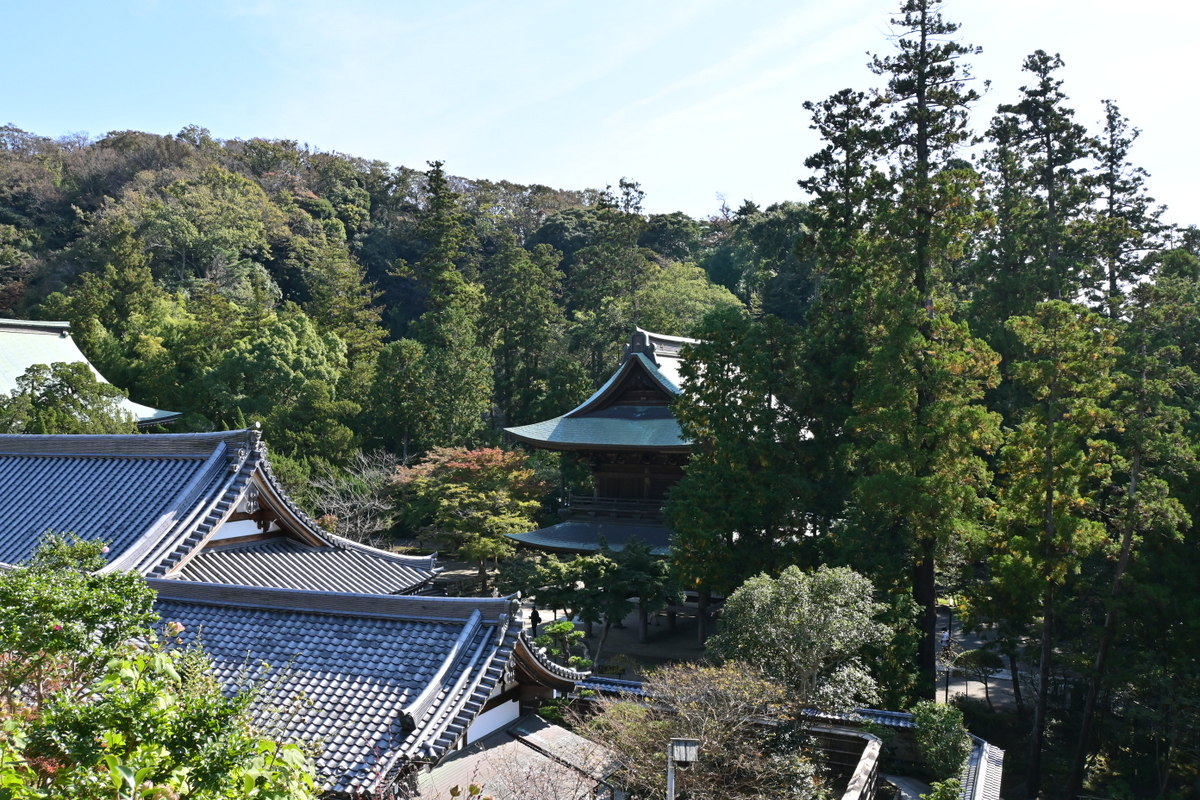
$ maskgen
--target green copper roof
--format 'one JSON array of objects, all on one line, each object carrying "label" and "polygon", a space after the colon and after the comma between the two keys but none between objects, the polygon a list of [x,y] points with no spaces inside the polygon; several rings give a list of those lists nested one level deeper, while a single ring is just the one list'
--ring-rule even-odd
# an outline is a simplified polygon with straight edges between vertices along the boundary
[{"label": "green copper roof", "polygon": [[679,352],[683,345],[692,341],[676,337],[664,337],[637,329],[631,341],[628,354],[618,369],[594,394],[574,409],[559,417],[528,425],[505,428],[512,436],[536,446],[564,450],[596,448],[611,449],[656,449],[689,450],[692,442],[684,437],[668,405],[635,405],[613,404],[613,399],[631,373],[640,372],[650,379],[651,384],[660,388],[665,399],[680,394],[682,381],[679,370]]},{"label": "green copper roof", "polygon": [[[106,379],[90,364],[71,337],[68,322],[0,320],[0,393],[7,394],[16,388],[18,378],[33,364],[71,363],[80,362],[87,364],[98,381],[107,383]],[[178,412],[160,410],[134,402],[126,398],[122,403],[122,408],[132,414],[142,426],[173,420],[179,416]]]},{"label": "green copper roof", "polygon": [[580,449],[596,446],[608,448],[659,449],[687,449],[691,443],[683,438],[677,421],[665,406],[625,406],[606,409],[605,413],[580,417],[563,416],[530,425],[505,429],[517,438],[531,443],[556,449]]},{"label": "green copper roof", "polygon": [[626,524],[610,521],[595,521],[569,520],[564,522],[531,532],[508,535],[511,540],[543,550],[580,553],[599,551],[602,539],[611,550],[618,551],[634,539],[640,539],[650,546],[652,554],[666,556],[669,552],[670,529],[660,525]]}]

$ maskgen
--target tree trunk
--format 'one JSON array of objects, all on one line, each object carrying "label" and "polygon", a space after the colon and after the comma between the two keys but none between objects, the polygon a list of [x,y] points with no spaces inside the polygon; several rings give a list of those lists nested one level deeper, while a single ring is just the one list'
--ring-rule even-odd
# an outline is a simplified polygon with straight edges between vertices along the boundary
[{"label": "tree trunk", "polygon": [[1045,734],[1048,700],[1048,693],[1052,652],[1052,636],[1054,604],[1054,585],[1049,583],[1043,595],[1043,626],[1039,672],[1039,683],[1034,716],[1034,723],[1030,738],[1030,749],[1026,789],[1026,794],[1029,800],[1036,800],[1040,792],[1041,774],[1041,759]]},{"label": "tree trunk", "polygon": [[639,598],[638,615],[638,621],[639,629],[638,634],[640,643],[646,643],[648,640],[648,611],[644,600]]},{"label": "tree trunk", "polygon": [[913,597],[921,609],[921,629],[922,635],[918,652],[918,664],[921,695],[927,699],[934,699],[936,695],[937,664],[936,637],[937,615],[934,555],[935,543],[931,538],[920,541],[921,553],[913,568]]},{"label": "tree trunk", "polygon": [[1015,648],[1008,653],[1009,665],[1012,688],[1018,716],[1022,716],[1025,712],[1025,708],[1021,691],[1017,657]]},{"label": "tree trunk", "polygon": [[698,601],[697,626],[698,643],[704,645],[709,635],[708,626],[708,619],[711,596],[711,592],[707,589],[704,589],[699,592]]},{"label": "tree trunk", "polygon": [[608,636],[612,623],[606,618],[600,639],[593,654],[593,662],[592,669],[594,670],[599,667],[600,656]]},{"label": "tree trunk", "polygon": [[1118,627],[1118,612],[1116,606],[1122,587],[1123,578],[1131,558],[1135,523],[1138,515],[1137,493],[1141,460],[1141,450],[1135,448],[1131,462],[1130,479],[1127,495],[1130,503],[1122,537],[1121,551],[1110,594],[1110,602],[1101,639],[1097,651],[1080,726],[1079,737],[1068,785],[1068,796],[1073,797],[1081,792],[1087,756],[1091,748],[1093,723],[1099,694],[1106,668],[1108,656]]}]

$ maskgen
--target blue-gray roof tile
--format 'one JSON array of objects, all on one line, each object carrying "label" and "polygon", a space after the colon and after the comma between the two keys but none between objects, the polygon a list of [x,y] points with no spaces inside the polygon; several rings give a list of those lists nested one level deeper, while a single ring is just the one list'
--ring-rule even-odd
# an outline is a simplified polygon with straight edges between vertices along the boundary
[{"label": "blue-gray roof tile", "polygon": [[[295,588],[391,593],[410,592],[429,581],[435,573],[432,559],[400,556],[353,543],[323,531],[277,486],[257,431],[243,430],[217,433],[68,436],[0,435],[0,563],[16,563],[29,558],[44,532],[73,533],[85,539],[106,541],[110,548],[108,569],[129,570],[156,577],[171,576],[200,581]],[[253,547],[206,553],[216,534],[252,492],[256,503],[270,505],[281,525],[270,540]],[[309,542],[307,547],[289,536]]]},{"label": "blue-gray roof tile", "polygon": [[312,546],[282,537],[272,539],[208,548],[196,555],[171,577],[181,580],[294,589],[391,594],[410,592],[428,582],[435,574],[431,559],[400,556],[368,548]]},{"label": "blue-gray roof tile", "polygon": [[[511,652],[517,636],[512,600],[396,597],[258,589],[158,580],[151,582],[159,592],[158,611],[164,620],[182,622],[188,641],[200,640],[213,661],[218,678],[229,687],[258,683],[260,695],[254,708],[261,721],[280,738],[306,740],[323,746],[317,766],[329,792],[376,792],[407,758],[437,758],[452,746],[492,691]],[[276,716],[271,709],[294,708],[298,697],[307,705],[296,715]]]}]

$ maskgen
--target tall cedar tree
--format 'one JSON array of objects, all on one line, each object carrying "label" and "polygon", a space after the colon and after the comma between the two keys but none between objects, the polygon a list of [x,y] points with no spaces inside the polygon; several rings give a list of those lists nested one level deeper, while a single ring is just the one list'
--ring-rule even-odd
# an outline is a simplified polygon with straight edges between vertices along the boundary
[{"label": "tall cedar tree", "polygon": [[999,494],[999,529],[1007,536],[993,562],[995,580],[1041,596],[1041,648],[1034,719],[1027,773],[1027,797],[1037,798],[1042,781],[1042,754],[1047,721],[1051,664],[1055,650],[1060,589],[1073,580],[1084,561],[1106,544],[1106,526],[1098,520],[1097,501],[1112,472],[1113,445],[1102,439],[1115,418],[1110,400],[1114,387],[1112,372],[1118,352],[1115,337],[1102,318],[1082,307],[1051,300],[1039,306],[1032,317],[1015,317],[1009,323],[1030,356],[1014,367],[1014,374],[1033,401],[1021,411],[1018,424],[1008,432],[999,465],[1005,480]]},{"label": "tall cedar tree", "polygon": [[865,517],[880,526],[907,551],[913,597],[921,608],[923,637],[917,659],[925,693],[932,695],[935,671],[936,561],[939,549],[951,546],[978,520],[990,479],[980,454],[993,446],[999,424],[980,402],[984,388],[995,382],[996,358],[988,347],[952,318],[946,299],[951,272],[962,259],[975,222],[972,199],[974,175],[962,167],[956,150],[968,140],[967,107],[978,95],[966,86],[972,75],[962,59],[978,51],[951,38],[960,26],[942,20],[937,0],[908,0],[895,20],[897,53],[872,59],[872,70],[888,79],[883,99],[888,116],[879,141],[884,152],[892,156],[893,197],[879,220],[880,237],[867,252],[873,307],[867,325],[868,351],[858,370],[855,456],[865,475],[856,485],[857,503]]},{"label": "tall cedar tree", "polygon": [[1188,396],[1198,385],[1198,375],[1185,363],[1177,339],[1183,326],[1194,325],[1194,308],[1182,300],[1186,298],[1186,285],[1168,277],[1135,287],[1127,308],[1128,320],[1121,328],[1122,355],[1118,363],[1120,386],[1115,400],[1123,428],[1115,438],[1118,454],[1109,519],[1110,537],[1110,561],[1114,559],[1102,633],[1096,647],[1067,794],[1076,795],[1082,790],[1086,759],[1093,745],[1095,716],[1121,617],[1121,606],[1130,567],[1139,557],[1144,538],[1174,538],[1191,521],[1178,498],[1172,496],[1171,483],[1180,480],[1197,465],[1195,447],[1184,432],[1189,417]]},{"label": "tall cedar tree", "polygon": [[484,294],[483,287],[467,278],[471,270],[464,248],[467,235],[463,222],[459,195],[451,189],[439,161],[431,162],[427,179],[428,205],[422,220],[422,229],[431,246],[416,266],[416,275],[427,284],[430,293],[426,311],[412,326],[413,337],[425,348],[419,367],[425,376],[423,383],[430,393],[428,428],[423,433],[423,446],[444,447],[464,444],[483,426],[492,394],[492,367],[490,350],[481,344],[480,327]]},{"label": "tall cedar tree", "polygon": [[1164,210],[1147,193],[1145,185],[1146,171],[1129,163],[1129,152],[1140,131],[1131,127],[1113,100],[1104,100],[1105,116],[1102,133],[1095,143],[1095,157],[1098,164],[1095,180],[1099,203],[1092,231],[1098,262],[1088,286],[1093,301],[1104,308],[1111,319],[1120,317],[1127,288],[1146,278],[1143,254],[1159,247],[1166,227],[1160,220]]},{"label": "tall cedar tree", "polygon": [[1018,103],[1000,105],[993,128],[1000,128],[1020,159],[1023,172],[1024,191],[1034,204],[1034,212],[1026,219],[1028,243],[1027,273],[1022,277],[1038,289],[1040,300],[1074,301],[1085,282],[1090,251],[1083,222],[1094,195],[1091,182],[1085,174],[1084,161],[1093,145],[1085,127],[1074,121],[1074,111],[1065,105],[1068,99],[1055,72],[1064,66],[1061,57],[1038,50],[1026,58],[1023,67],[1036,81],[1021,88],[1022,95]]},{"label": "tall cedar tree", "polygon": [[[805,421],[794,416],[781,397],[794,396],[796,330],[770,317],[756,320],[733,308],[709,316],[700,332],[701,343],[690,347],[681,368],[687,390],[676,400],[675,411],[684,433],[696,443],[684,476],[671,492],[665,509],[673,531],[672,556],[684,586],[700,591],[700,605],[706,609],[712,591],[728,595],[748,578],[762,571],[774,572],[803,557],[799,549],[812,541],[803,536],[805,523],[798,500],[811,494],[803,488],[803,471],[795,468],[805,436]],[[702,612],[698,632],[702,642],[707,633],[707,617]]]},{"label": "tall cedar tree", "polygon": [[485,261],[482,280],[487,292],[483,310],[482,331],[491,344],[495,366],[495,407],[504,424],[523,424],[534,421],[529,411],[546,393],[549,368],[566,329],[566,318],[557,301],[563,277],[559,267],[563,255],[548,245],[536,245],[531,252],[521,247],[512,235],[500,233],[497,252]]}]

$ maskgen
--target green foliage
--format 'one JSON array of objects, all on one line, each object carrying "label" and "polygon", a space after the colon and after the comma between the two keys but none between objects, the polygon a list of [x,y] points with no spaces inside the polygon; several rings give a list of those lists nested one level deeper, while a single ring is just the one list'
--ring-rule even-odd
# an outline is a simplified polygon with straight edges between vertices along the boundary
[{"label": "green foliage", "polygon": [[559,266],[562,254],[546,245],[540,245],[531,253],[519,247],[514,238],[501,236],[498,251],[485,265],[483,282],[488,294],[484,302],[481,329],[485,339],[492,341],[492,356],[495,367],[495,398],[499,411],[510,424],[524,424],[537,420],[529,411],[545,396],[554,363],[552,356],[565,331],[566,321],[564,311],[555,300],[563,279]]},{"label": "green foliage", "polygon": [[[604,624],[604,634],[593,652],[593,658],[598,662],[609,630],[637,607],[644,624],[645,616],[679,600],[679,591],[667,559],[654,557],[647,544],[634,538],[618,552],[602,547],[600,552],[562,561],[556,555],[522,554],[501,564],[499,586],[505,592],[520,591],[524,596],[535,597],[541,607],[565,610],[569,619],[577,616],[587,624]],[[571,651],[568,647],[559,647],[560,654],[564,656]]]},{"label": "green foliage", "polygon": [[653,272],[633,300],[639,311],[634,321],[640,327],[660,333],[684,336],[692,334],[707,315],[718,309],[742,309],[742,303],[728,290],[711,282],[704,270],[690,263],[669,262]]},{"label": "green foliage", "polygon": [[588,669],[592,664],[591,660],[575,654],[585,635],[583,631],[577,630],[574,623],[569,620],[562,620],[545,624],[539,635],[534,641],[537,646],[546,648],[548,654],[565,665],[577,669]]},{"label": "green foliage", "polygon": [[569,618],[574,616],[574,610],[577,606],[578,598],[575,593],[576,579],[571,562],[564,562],[555,554],[532,553],[524,550],[515,556],[504,560],[500,566],[498,588],[505,593],[521,592],[523,597],[536,597],[539,605],[545,608],[565,610]]},{"label": "green foliage", "polygon": [[71,434],[132,433],[136,431],[136,418],[122,407],[123,397],[118,389],[97,379],[86,364],[79,362],[69,363],[57,362],[50,365],[36,364],[29,367],[17,380],[17,386],[6,396],[0,394],[0,433],[51,434]]},{"label": "green foliage", "polygon": [[751,309],[765,309],[791,320],[800,320],[811,302],[815,286],[814,265],[806,256],[804,245],[809,234],[808,223],[811,212],[799,203],[784,202],[760,210],[752,205],[743,207],[733,218],[731,233],[700,263],[714,282],[725,287]]},{"label": "green foliage", "polygon": [[823,566],[809,574],[792,565],[775,580],[764,574],[750,579],[726,599],[719,632],[707,642],[711,652],[722,660],[747,664],[785,686],[797,708],[813,707],[830,710],[847,710],[874,702],[877,698],[875,683],[862,660],[864,648],[886,642],[892,633],[878,618],[885,607],[873,600],[874,588],[868,579],[845,567],[829,568]]},{"label": "green foliage", "polygon": [[703,342],[688,349],[689,356],[681,365],[685,388],[673,407],[684,434],[697,443],[682,480],[671,491],[665,511],[673,531],[672,556],[683,583],[728,593],[757,572],[775,571],[786,564],[804,560],[799,547],[806,523],[808,476],[803,474],[804,423],[784,399],[794,395],[796,376],[793,366],[797,334],[772,318],[755,320],[729,307],[711,315],[699,331]]},{"label": "green foliage", "polygon": [[486,581],[486,561],[499,559],[512,553],[513,547],[504,534],[528,531],[536,527],[533,517],[547,488],[538,478],[522,453],[494,448],[471,450],[460,448],[433,449],[418,465],[400,468],[396,480],[406,528],[456,548],[461,557],[479,563],[481,577]]},{"label": "green foliage", "polygon": [[931,785],[931,792],[920,796],[921,800],[957,800],[961,797],[962,791],[962,787],[960,781],[956,778],[950,778],[943,781],[938,781]]},{"label": "green foliage", "polygon": [[479,324],[483,294],[479,285],[463,281],[456,271],[444,275],[431,299],[430,308],[414,325],[414,337],[426,348],[417,365],[423,375],[419,383],[427,388],[426,407],[428,426],[423,432],[422,441],[425,447],[442,447],[461,446],[484,426],[493,388],[491,351],[480,343]]},{"label": "green foliage", "polygon": [[29,562],[0,575],[0,676],[4,689],[5,716],[14,716],[26,703],[36,704],[65,685],[79,692],[87,690],[89,680],[130,640],[146,631],[153,618],[151,606],[154,595],[139,576],[123,572],[96,574],[107,562],[104,542],[81,541],[73,537],[47,533]]},{"label": "green foliage", "polygon": [[1008,585],[1009,596],[1041,596],[1041,651],[1038,695],[1030,744],[1029,791],[1036,792],[1041,778],[1041,754],[1047,721],[1048,690],[1060,589],[1075,579],[1085,561],[1107,545],[1106,529],[1100,518],[1100,492],[1112,474],[1113,444],[1100,438],[1115,421],[1110,398],[1117,386],[1111,373],[1118,352],[1114,334],[1102,318],[1083,308],[1056,300],[1039,305],[1034,316],[1014,318],[1008,323],[1028,352],[1028,358],[1013,367],[1014,374],[1033,402],[1021,412],[1017,426],[1008,433],[1000,461],[1004,484],[1000,491],[999,523],[1007,535],[992,562],[997,584]]},{"label": "green foliage", "polygon": [[1104,542],[1104,527],[1095,517],[1098,490],[1111,473],[1112,446],[1098,437],[1114,422],[1112,409],[1106,402],[1116,387],[1111,372],[1117,352],[1114,337],[1102,319],[1087,310],[1061,302],[1049,302],[1039,306],[1036,316],[1015,318],[1009,323],[1029,351],[1029,358],[1014,367],[1014,373],[1033,398],[1016,427],[1009,432],[1001,457],[1001,470],[1006,479],[1000,494],[1000,522],[1008,534],[1006,568],[1025,569],[1047,584],[1061,584],[1076,571],[1081,560]]},{"label": "green foliage", "polygon": [[607,554],[616,562],[619,578],[614,589],[636,599],[640,613],[644,614],[656,612],[670,604],[682,601],[682,594],[677,584],[675,573],[667,559],[654,556],[649,546],[641,539],[633,538],[618,552]]},{"label": "green foliage", "polygon": [[211,665],[201,651],[172,649],[169,640],[183,631],[178,622],[162,626],[163,642],[151,628],[153,593],[139,575],[122,572],[96,573],[106,564],[104,544],[49,535],[29,562],[0,575],[0,600],[4,623],[0,628],[0,659],[4,704],[0,725],[0,796],[17,800],[86,800],[116,797],[151,798],[184,796],[201,800],[251,798],[300,800],[316,797],[312,762],[300,747],[275,743],[256,736],[248,717],[251,695],[225,696],[211,674]]},{"label": "green foliage", "polygon": [[702,249],[702,239],[703,229],[700,223],[680,211],[668,214],[653,214],[649,216],[645,228],[640,235],[638,241],[639,246],[650,250],[669,261],[682,262],[693,261]]},{"label": "green foliage", "polygon": [[958,777],[970,752],[970,740],[964,724],[962,712],[953,706],[923,700],[911,709],[916,725],[914,734],[926,767],[935,780],[947,781]]}]

